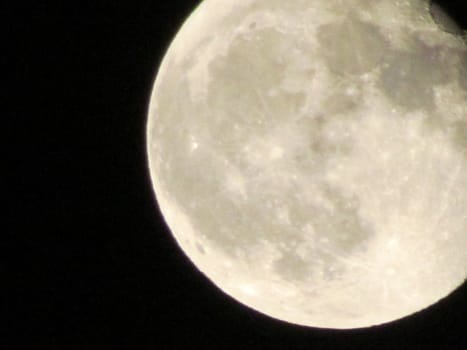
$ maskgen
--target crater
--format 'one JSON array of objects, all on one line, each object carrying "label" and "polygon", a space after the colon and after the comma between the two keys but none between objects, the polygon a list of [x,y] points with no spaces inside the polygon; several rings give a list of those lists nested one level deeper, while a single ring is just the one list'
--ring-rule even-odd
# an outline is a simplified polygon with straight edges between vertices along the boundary
[{"label": "crater", "polygon": [[206,252],[202,244],[198,243],[196,243],[196,247],[199,252],[204,255],[205,253],[206,255]]}]

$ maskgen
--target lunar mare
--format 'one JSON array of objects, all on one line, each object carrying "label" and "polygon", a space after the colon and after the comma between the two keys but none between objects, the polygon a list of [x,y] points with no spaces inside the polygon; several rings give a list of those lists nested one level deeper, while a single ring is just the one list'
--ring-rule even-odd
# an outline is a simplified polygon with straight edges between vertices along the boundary
[{"label": "lunar mare", "polygon": [[434,13],[428,1],[312,0],[205,0],[184,24],[165,55],[153,88],[147,125],[148,161],[157,201],[167,223],[182,250],[213,283],[235,299],[263,313],[291,323],[324,328],[359,328],[388,322],[413,314],[445,297],[464,282],[467,275],[467,49],[447,19]]}]

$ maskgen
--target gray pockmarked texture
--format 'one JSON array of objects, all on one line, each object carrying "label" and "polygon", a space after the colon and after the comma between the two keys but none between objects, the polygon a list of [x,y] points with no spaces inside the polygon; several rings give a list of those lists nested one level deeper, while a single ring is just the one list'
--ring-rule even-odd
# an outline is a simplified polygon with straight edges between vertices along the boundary
[{"label": "gray pockmarked texture", "polygon": [[172,43],[159,70],[151,99],[147,128],[149,166],[158,204],[178,244],[194,264],[217,286],[243,304],[278,319],[309,326],[333,328],[359,328],[395,320],[425,308],[443,298],[464,282],[467,272],[467,49],[454,24],[438,9],[421,0],[287,0],[206,0],[189,17]]}]

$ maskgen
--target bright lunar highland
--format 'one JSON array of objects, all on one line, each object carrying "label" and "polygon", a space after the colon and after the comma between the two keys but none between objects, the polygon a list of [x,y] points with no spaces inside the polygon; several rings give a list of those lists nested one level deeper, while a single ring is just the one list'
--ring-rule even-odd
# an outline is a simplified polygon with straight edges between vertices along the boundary
[{"label": "bright lunar highland", "polygon": [[147,142],[150,173],[159,207],[180,248],[215,285],[242,303],[269,316],[295,324],[326,328],[357,328],[386,323],[420,311],[452,293],[467,277],[467,48],[453,21],[425,0],[206,0],[189,16],[169,48],[160,67],[152,93],[147,126]]}]

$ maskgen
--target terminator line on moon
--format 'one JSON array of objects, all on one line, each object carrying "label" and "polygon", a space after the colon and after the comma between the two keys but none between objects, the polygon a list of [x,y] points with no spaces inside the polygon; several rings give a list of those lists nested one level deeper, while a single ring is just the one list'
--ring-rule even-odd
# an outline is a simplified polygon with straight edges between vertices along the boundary
[{"label": "terminator line on moon", "polygon": [[428,1],[418,0],[205,0],[187,20],[172,43],[160,67],[152,93],[147,128],[148,159],[154,189],[162,214],[182,250],[213,283],[238,301],[269,316],[296,324],[328,328],[359,328],[393,321],[428,307],[461,286],[467,275],[467,49],[453,24],[440,11],[435,17]]}]

